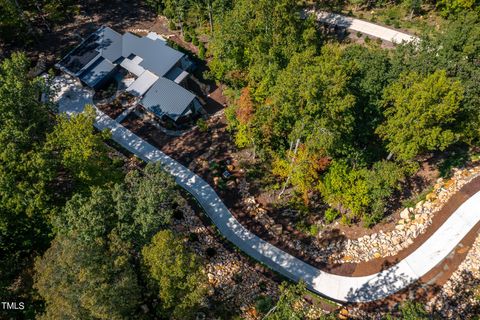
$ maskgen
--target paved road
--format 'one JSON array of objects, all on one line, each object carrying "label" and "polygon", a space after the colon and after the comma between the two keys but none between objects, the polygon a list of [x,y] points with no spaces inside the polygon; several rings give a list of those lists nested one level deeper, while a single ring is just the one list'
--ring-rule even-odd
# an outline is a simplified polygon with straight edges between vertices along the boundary
[{"label": "paved road", "polygon": [[310,9],[309,14],[316,14],[317,20],[331,25],[335,25],[359,32],[394,43],[409,42],[418,40],[418,38],[414,36],[392,29],[372,23],[354,18],[332,13],[320,11],[316,12]]},{"label": "paved road", "polygon": [[[140,158],[148,162],[161,162],[167,172],[175,177],[177,183],[194,196],[222,234],[226,238],[250,256],[294,281],[304,279],[309,289],[320,294],[335,300],[345,302],[366,302],[381,299],[404,288],[418,279],[443,260],[475,225],[480,219],[480,192],[477,193],[459,207],[450,217],[429,239],[410,255],[395,265],[384,271],[367,276],[359,277],[350,277],[334,275],[320,270],[302,261],[261,239],[246,229],[235,219],[210,185],[201,178],[97,109],[96,127],[101,130],[110,130],[112,134],[112,139]],[[73,103],[69,103],[68,99],[60,100],[59,111],[71,114],[79,111],[77,101],[90,101],[91,94],[84,89],[82,98],[72,97]],[[78,94],[82,94],[82,89],[72,89]]]}]

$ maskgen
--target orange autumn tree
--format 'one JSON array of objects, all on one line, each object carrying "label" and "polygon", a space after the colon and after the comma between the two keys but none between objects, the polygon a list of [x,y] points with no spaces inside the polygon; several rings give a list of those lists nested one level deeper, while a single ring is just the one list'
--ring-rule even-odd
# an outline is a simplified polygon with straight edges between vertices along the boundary
[{"label": "orange autumn tree", "polygon": [[315,189],[315,186],[319,179],[319,174],[327,168],[331,160],[329,157],[322,157],[317,153],[310,151],[305,144],[299,144],[298,147],[293,150],[288,150],[285,157],[276,157],[273,162],[273,166],[272,170],[273,174],[280,177],[285,180],[285,185],[291,185],[296,192],[300,193],[305,204],[308,204],[309,200],[309,193]]},{"label": "orange autumn tree", "polygon": [[246,125],[249,123],[253,116],[254,111],[254,107],[249,87],[245,87],[242,91],[237,103],[236,115],[240,125]]},{"label": "orange autumn tree", "polygon": [[242,91],[240,96],[238,100],[237,100],[235,113],[238,123],[237,128],[237,132],[235,136],[235,142],[238,147],[245,147],[252,144],[251,133],[250,135],[249,126],[251,120],[252,120],[254,112],[254,105],[251,97],[250,88],[246,86]]}]

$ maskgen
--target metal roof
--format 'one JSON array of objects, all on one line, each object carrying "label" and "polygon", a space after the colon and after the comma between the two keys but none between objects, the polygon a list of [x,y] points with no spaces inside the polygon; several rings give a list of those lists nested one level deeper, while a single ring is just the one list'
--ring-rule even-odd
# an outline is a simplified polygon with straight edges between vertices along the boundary
[{"label": "metal roof", "polygon": [[124,58],[120,64],[122,67],[133,74],[138,77],[139,76],[146,71],[145,70],[144,68],[134,61],[128,58]]},{"label": "metal roof", "polygon": [[173,67],[164,77],[175,82],[175,83],[180,84],[189,74],[189,73],[178,67]]},{"label": "metal roof", "polygon": [[97,49],[102,57],[109,60],[113,62],[122,57],[122,35],[118,33],[112,29],[105,26],[100,28],[97,32],[99,39],[96,41],[100,44]]},{"label": "metal roof", "polygon": [[81,73],[82,69],[86,67],[92,60],[98,58],[98,51],[97,49],[99,45],[97,41],[98,37],[97,33],[93,33],[83,41],[80,45],[75,48],[60,61],[57,65],[63,68],[68,72],[74,75]]},{"label": "metal roof", "polygon": [[[90,87],[95,87],[99,83],[119,65],[137,76],[136,80],[127,87],[126,91],[137,96],[143,96],[141,103],[145,108],[160,116],[165,115],[174,120],[187,113],[196,96],[175,82],[181,82],[188,74],[184,67],[184,54],[168,46],[163,38],[154,33],[150,33],[145,37],[140,37],[128,32],[122,35],[108,27],[103,26],[84,41],[58,64],[67,71],[77,76]],[[175,65],[182,61],[182,69]]]},{"label": "metal roof", "polygon": [[94,87],[107,75],[115,69],[116,65],[112,64],[109,60],[99,57],[87,70],[83,71],[79,78],[86,83],[89,87]]},{"label": "metal roof", "polygon": [[138,37],[128,32],[123,35],[123,43],[122,56],[127,57],[133,53],[133,54],[142,58],[143,60],[139,63],[142,67],[161,77],[165,75],[184,55],[184,54],[168,46],[165,41],[158,39],[154,40],[148,37]]},{"label": "metal roof", "polygon": [[146,70],[125,90],[135,96],[141,96],[158,80],[158,76],[154,74],[147,70]]},{"label": "metal roof", "polygon": [[196,97],[194,94],[170,80],[160,77],[155,83],[146,93],[140,103],[144,107],[159,116],[166,115],[175,121],[189,110],[188,108],[192,102]]}]

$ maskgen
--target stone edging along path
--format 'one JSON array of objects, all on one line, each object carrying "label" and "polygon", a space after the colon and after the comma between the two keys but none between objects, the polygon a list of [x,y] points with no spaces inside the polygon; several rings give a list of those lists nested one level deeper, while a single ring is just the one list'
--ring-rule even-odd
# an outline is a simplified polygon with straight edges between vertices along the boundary
[{"label": "stone edging along path", "polygon": [[[222,234],[226,238],[251,257],[263,263],[277,272],[294,281],[305,280],[308,289],[337,301],[346,302],[368,302],[382,299],[403,289],[426,274],[443,260],[480,220],[480,192],[476,193],[458,207],[452,215],[421,245],[412,253],[396,264],[386,269],[369,275],[355,276],[345,276],[329,273],[318,269],[283,251],[256,236],[246,229],[235,219],[210,185],[198,176],[97,109],[97,115],[95,125],[99,130],[110,130],[114,141],[143,160],[149,162],[161,162],[165,170],[175,177],[177,183],[195,197],[210,218]],[[89,103],[88,91],[76,88],[71,88],[81,95],[76,97],[77,101]],[[70,105],[67,101],[61,109],[62,112],[72,113],[81,111],[76,103]]]}]

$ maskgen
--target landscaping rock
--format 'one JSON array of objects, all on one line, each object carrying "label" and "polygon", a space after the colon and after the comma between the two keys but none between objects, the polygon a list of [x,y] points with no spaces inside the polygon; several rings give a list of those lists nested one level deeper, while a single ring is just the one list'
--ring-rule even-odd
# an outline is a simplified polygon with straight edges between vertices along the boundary
[{"label": "landscaping rock", "polygon": [[405,209],[401,211],[400,216],[401,219],[408,220],[410,219],[410,208],[405,208]]},{"label": "landscaping rock", "polygon": [[271,227],[273,232],[277,235],[281,235],[283,230],[283,226],[280,224],[276,224]]}]

